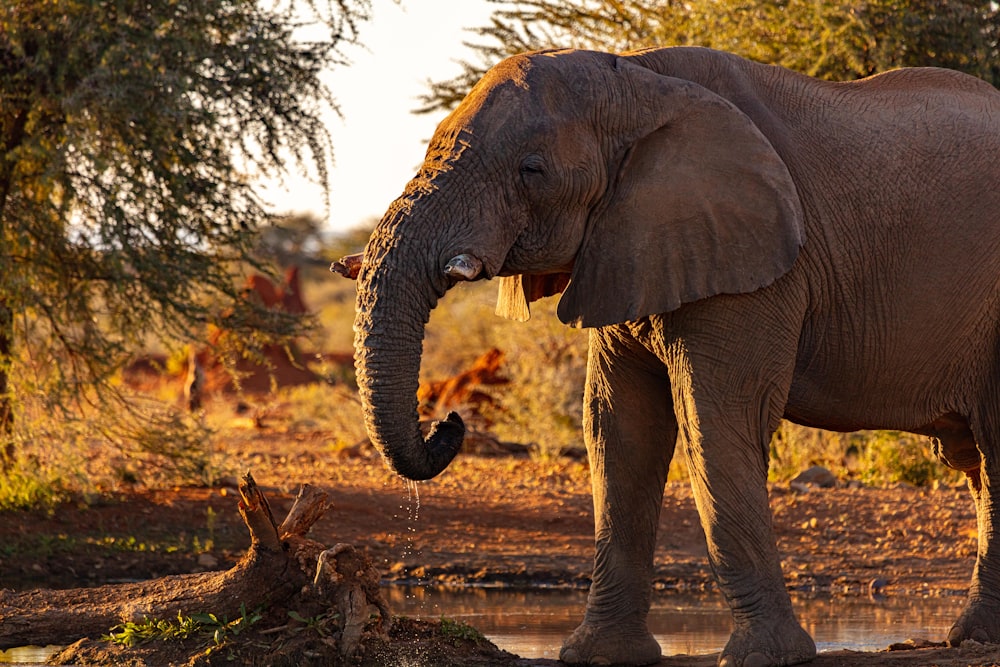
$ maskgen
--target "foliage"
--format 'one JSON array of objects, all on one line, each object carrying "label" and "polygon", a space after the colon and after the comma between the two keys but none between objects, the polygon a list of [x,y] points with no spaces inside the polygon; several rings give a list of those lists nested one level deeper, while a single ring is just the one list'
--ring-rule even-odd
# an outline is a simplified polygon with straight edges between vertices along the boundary
[{"label": "foliage", "polygon": [[918,486],[930,486],[936,483],[955,485],[964,479],[964,474],[947,467],[933,455],[931,444],[928,438],[896,431],[878,431],[859,434],[865,436],[857,446],[859,453],[859,478],[865,483],[895,483],[900,482]]},{"label": "foliage", "polygon": [[131,453],[134,458],[152,465],[154,469],[165,470],[175,481],[191,484],[209,485],[222,475],[209,454],[207,445],[214,433],[200,421],[170,410],[160,412],[146,411],[145,421],[130,429],[117,428],[117,433],[108,433],[109,438],[123,451]]},{"label": "foliage", "polygon": [[787,481],[810,466],[819,465],[828,468],[840,479],[855,479],[867,484],[879,485],[903,482],[917,486],[928,486],[935,483],[956,484],[962,479],[962,474],[943,465],[933,455],[928,438],[897,431],[862,431],[847,433],[838,433],[803,427],[783,421],[771,440],[771,457],[770,476],[773,481]]},{"label": "foliage", "polygon": [[[506,321],[492,314],[495,285],[486,282],[456,286],[431,314],[421,375],[425,379],[442,379],[461,371],[485,350],[495,346],[506,354],[500,372],[512,382],[489,388],[499,405],[487,414],[494,422],[490,430],[502,440],[530,444],[542,456],[554,456],[567,447],[582,447],[582,397],[586,368],[587,333],[559,324],[553,298],[532,303],[532,318],[526,323]],[[233,452],[252,450],[257,431],[234,427],[231,402],[217,399],[198,419],[146,417],[146,435],[125,431],[95,445],[82,430],[60,440],[54,432],[45,431],[45,414],[25,414],[43,435],[40,442],[25,446],[6,477],[0,476],[0,510],[51,506],[66,498],[120,487],[211,483],[236,471],[222,467],[238,464]],[[772,440],[770,478],[774,482],[787,481],[809,466],[824,465],[842,479],[854,479],[874,485],[904,482],[914,484],[957,483],[962,475],[940,465],[929,453],[928,439],[897,432],[832,433],[783,422]],[[264,403],[265,422],[291,440],[318,432],[329,440],[331,456],[365,439],[359,399],[353,386],[343,381],[282,388]],[[340,287],[309,299],[326,320],[349,323],[353,315],[353,283],[323,272],[307,276]],[[212,539],[213,517],[207,516],[207,535],[195,540],[146,544],[149,549],[199,550]],[[326,349],[349,350],[352,340],[348,326],[339,338],[330,338]],[[115,549],[145,548],[123,536],[102,545]],[[671,479],[686,479],[684,459],[678,452],[671,469]],[[311,295],[320,288],[308,281],[302,286]],[[171,436],[171,422],[181,433]]]},{"label": "foliage", "polygon": [[43,469],[36,465],[12,465],[0,478],[0,511],[40,508],[52,508],[67,496],[66,484],[57,471],[50,469]]},{"label": "foliage", "polygon": [[442,616],[440,620],[441,628],[441,633],[443,637],[459,640],[464,640],[476,642],[482,641],[486,639],[477,629],[465,623]]},{"label": "foliage", "polygon": [[360,402],[355,389],[339,384],[312,384],[281,388],[276,396],[277,402],[288,405],[290,414],[289,431],[311,431],[320,430],[336,435],[337,447],[354,445],[366,437]]},{"label": "foliage", "polygon": [[546,48],[587,48],[616,52],[656,46],[688,45],[715,48],[831,80],[851,80],[901,66],[935,65],[960,70],[1000,84],[1000,61],[997,50],[1000,25],[996,3],[972,0],[942,3],[931,0],[780,0],[776,2],[756,0],[633,0],[624,3],[619,0],[490,0],[497,5],[489,25],[472,30],[480,41],[469,45],[477,54],[475,61],[462,61],[463,72],[451,80],[433,82],[420,110],[426,112],[453,109],[490,66],[515,53]]},{"label": "foliage", "polygon": [[562,450],[582,444],[581,430],[583,389],[586,372],[587,333],[561,324],[555,312],[557,299],[545,299],[532,304],[532,318],[525,323],[507,321],[494,316],[495,284],[464,284],[453,289],[432,313],[425,342],[422,375],[424,379],[443,379],[463,370],[486,349],[495,347],[505,354],[500,374],[510,380],[508,384],[484,389],[497,399],[498,408],[484,408],[486,416],[494,422],[493,431],[502,440],[531,444],[536,452],[543,456],[555,455]]},{"label": "foliage", "polygon": [[297,331],[298,319],[263,310],[239,298],[237,274],[253,257],[257,229],[269,219],[248,175],[281,176],[292,162],[311,166],[324,184],[332,149],[320,113],[335,104],[319,75],[344,61],[337,48],[356,39],[358,22],[368,19],[369,0],[294,0],[274,4],[240,0],[17,0],[0,4],[0,428],[0,436],[11,430],[10,410],[34,401],[57,420],[73,419],[81,405],[98,405],[115,394],[109,381],[116,366],[154,327],[161,338],[188,340],[201,336],[208,322],[235,332],[231,342],[246,345]]},{"label": "foliage", "polygon": [[290,610],[286,613],[294,622],[301,625],[292,628],[292,632],[312,631],[324,638],[332,632],[330,627],[337,619],[339,614],[318,614],[314,616],[304,617],[298,612],[294,610]]},{"label": "foliage", "polygon": [[322,235],[324,222],[314,214],[296,214],[281,217],[261,228],[257,237],[255,251],[259,257],[272,261],[280,266],[302,265],[319,263],[329,265],[318,255],[324,246]]},{"label": "foliage", "polygon": [[114,626],[102,639],[120,646],[131,647],[152,640],[157,639],[165,641],[183,639],[199,634],[209,636],[214,644],[218,646],[224,643],[231,634],[234,638],[264,617],[259,609],[249,613],[242,603],[240,607],[241,616],[231,622],[224,616],[220,618],[211,613],[198,613],[187,617],[178,612],[177,621],[151,619],[147,618],[139,622],[128,622]]}]

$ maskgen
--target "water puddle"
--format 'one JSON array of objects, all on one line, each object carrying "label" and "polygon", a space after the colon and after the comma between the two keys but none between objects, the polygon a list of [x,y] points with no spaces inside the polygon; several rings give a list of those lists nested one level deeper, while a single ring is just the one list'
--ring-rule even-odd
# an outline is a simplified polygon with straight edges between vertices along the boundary
[{"label": "water puddle", "polygon": [[[435,620],[443,616],[473,625],[499,647],[526,658],[557,658],[562,641],[580,622],[586,600],[586,591],[570,590],[445,589],[441,588],[391,586],[384,590],[394,614]],[[962,608],[964,596],[905,599],[888,598],[878,601],[860,598],[792,598],[800,622],[815,640],[820,651],[844,649],[877,650],[914,637],[942,641]],[[717,653],[724,647],[731,630],[730,612],[719,595],[701,596],[671,593],[654,595],[649,624],[665,655]]]},{"label": "water puddle", "polygon": [[33,664],[44,663],[53,655],[64,647],[58,646],[39,647],[37,646],[27,646],[14,648],[4,651],[0,650],[0,664]]},{"label": "water puddle", "polygon": [[[435,620],[445,617],[472,625],[501,648],[525,658],[557,658],[561,643],[580,622],[586,601],[586,591],[557,589],[516,590],[477,588],[447,588],[393,585],[382,588],[391,609],[396,615]],[[816,641],[819,650],[880,650],[892,643],[914,638],[942,641],[965,603],[963,596],[921,598],[886,598],[882,600],[849,598],[793,597],[793,603],[801,623]],[[654,594],[649,620],[649,624],[665,655],[718,653],[724,646],[731,630],[730,612],[718,594],[703,596],[673,593]],[[24,647],[0,652],[0,664],[43,662],[60,647]]]}]

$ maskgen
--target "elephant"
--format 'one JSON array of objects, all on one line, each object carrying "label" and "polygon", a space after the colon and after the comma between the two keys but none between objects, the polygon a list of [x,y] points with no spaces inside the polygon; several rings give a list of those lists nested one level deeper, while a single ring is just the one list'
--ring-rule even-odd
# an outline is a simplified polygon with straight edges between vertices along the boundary
[{"label": "elephant", "polygon": [[930,436],[940,461],[965,473],[978,517],[979,547],[968,598],[946,641],[1000,641],[1000,493],[1000,351],[1000,92],[977,78],[944,69],[906,67],[854,82],[832,83],[708,48],[667,47],[618,54],[583,50],[547,50],[511,56],[490,69],[432,134],[422,166],[377,224],[358,264],[355,339],[357,376],[366,429],[390,468],[407,479],[429,479],[445,469],[461,447],[465,426],[454,413],[421,432],[415,396],[424,334],[430,313],[450,287],[464,280],[497,280],[497,314],[524,321],[535,299],[558,295],[558,319],[589,331],[583,429],[593,487],[595,542],[592,582],[582,621],[560,649],[563,663],[640,665],[658,662],[662,651],[647,627],[656,532],[669,464],[678,445],[686,458],[713,574],[731,610],[735,627],[718,660],[727,667],[797,664],[815,657],[815,642],[796,620],[784,582],[768,500],[769,439],[782,419],[829,430],[890,429]]}]

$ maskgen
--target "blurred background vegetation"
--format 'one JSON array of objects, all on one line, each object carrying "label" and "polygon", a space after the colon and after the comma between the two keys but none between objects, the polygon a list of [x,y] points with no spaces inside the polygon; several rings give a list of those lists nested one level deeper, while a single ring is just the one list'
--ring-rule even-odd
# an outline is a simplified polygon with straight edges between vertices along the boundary
[{"label": "blurred background vegetation", "polygon": [[518,2],[488,0],[497,6],[489,24],[475,28],[468,43],[473,55],[463,60],[463,73],[450,80],[433,82],[423,100],[422,111],[429,112],[453,108],[491,65],[514,53],[553,47],[571,47],[616,52],[661,46],[690,45],[724,50],[765,63],[779,65],[823,79],[840,81],[856,79],[903,66],[939,66],[966,72],[997,85],[1000,81],[998,4],[987,1],[953,0],[640,0],[530,0]]},{"label": "blurred background vegetation", "polygon": [[[362,250],[369,228],[330,236],[323,221],[309,216],[275,217],[266,213],[248,173],[278,175],[306,167],[324,182],[334,148],[320,119],[324,109],[336,109],[336,93],[323,86],[321,72],[346,65],[341,46],[361,42],[371,8],[366,0],[297,0],[277,4],[240,0],[12,0],[0,8],[0,507],[36,505],[70,490],[100,486],[87,461],[112,458],[119,478],[169,479],[205,483],[225,473],[225,462],[209,445],[225,428],[222,415],[193,416],[178,407],[176,395],[134,396],[121,383],[121,368],[140,352],[160,351],[179,365],[212,325],[237,333],[226,338],[233,358],[252,357],[267,344],[300,345],[314,352],[351,352],[354,285],[326,273],[330,260]],[[706,45],[832,80],[854,79],[899,66],[934,65],[967,71],[996,85],[1000,79],[998,8],[994,2],[908,0],[687,0],[490,0],[497,6],[488,25],[472,27],[460,77],[430,83],[418,111],[439,114],[454,106],[488,67],[509,54],[531,49],[567,46],[617,51],[664,45]],[[508,323],[493,316],[493,286],[474,283],[457,287],[433,314],[425,343],[424,378],[443,378],[459,372],[490,347],[504,351],[506,384],[488,389],[498,395],[490,429],[499,439],[526,444],[537,456],[554,456],[580,444],[581,397],[586,361],[586,334],[558,324],[552,299],[539,304],[529,324]],[[959,477],[933,461],[926,438],[888,432],[833,434],[783,424],[772,442],[772,478],[782,480],[813,464],[826,465],[840,477],[875,483],[956,483]],[[350,369],[317,362],[316,369],[328,382],[277,391],[268,401],[293,411],[292,420],[334,431],[346,447],[364,437]],[[292,316],[243,299],[244,278],[255,271],[274,277],[290,265],[301,266],[308,316]],[[322,27],[303,42],[295,29],[304,23]],[[683,478],[683,461],[671,473]]]}]

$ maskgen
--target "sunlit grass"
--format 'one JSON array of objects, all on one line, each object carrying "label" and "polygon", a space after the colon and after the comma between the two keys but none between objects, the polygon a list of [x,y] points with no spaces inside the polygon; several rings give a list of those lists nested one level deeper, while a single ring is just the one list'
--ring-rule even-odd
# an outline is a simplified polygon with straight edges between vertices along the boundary
[{"label": "sunlit grass", "polygon": [[[77,413],[53,411],[45,400],[44,386],[18,402],[19,439],[15,444],[15,456],[0,475],[0,510],[51,506],[68,497],[141,486],[208,485],[239,473],[240,458],[234,455],[261,433],[294,438],[298,434],[321,434],[333,454],[363,441],[366,436],[349,358],[352,350],[355,284],[318,268],[303,272],[305,302],[317,314],[321,326],[300,344],[309,353],[338,353],[338,362],[313,361],[309,363],[327,382],[283,388],[268,396],[213,396],[197,414],[183,412],[179,383],[165,383],[118,413],[91,409],[83,400]],[[556,458],[568,449],[582,449],[582,399],[586,368],[588,332],[567,327],[557,320],[555,297],[534,303],[529,323],[510,322],[494,315],[495,285],[487,283],[461,284],[443,298],[427,326],[421,370],[422,381],[445,379],[468,368],[484,351],[494,347],[505,353],[500,372],[510,382],[486,387],[496,404],[484,409],[492,432],[499,440],[527,445],[536,457]],[[814,464],[829,468],[839,479],[879,485],[903,482],[916,485],[960,483],[962,475],[940,465],[931,454],[929,439],[898,432],[831,433],[782,422],[770,445],[770,480],[783,483]],[[685,460],[679,453],[671,466],[670,480],[686,479]],[[180,342],[166,361],[175,366],[186,363],[186,344]]]},{"label": "sunlit grass", "polygon": [[29,509],[34,508],[51,508],[66,497],[67,489],[57,469],[14,464],[6,472],[0,472],[0,511]]}]

